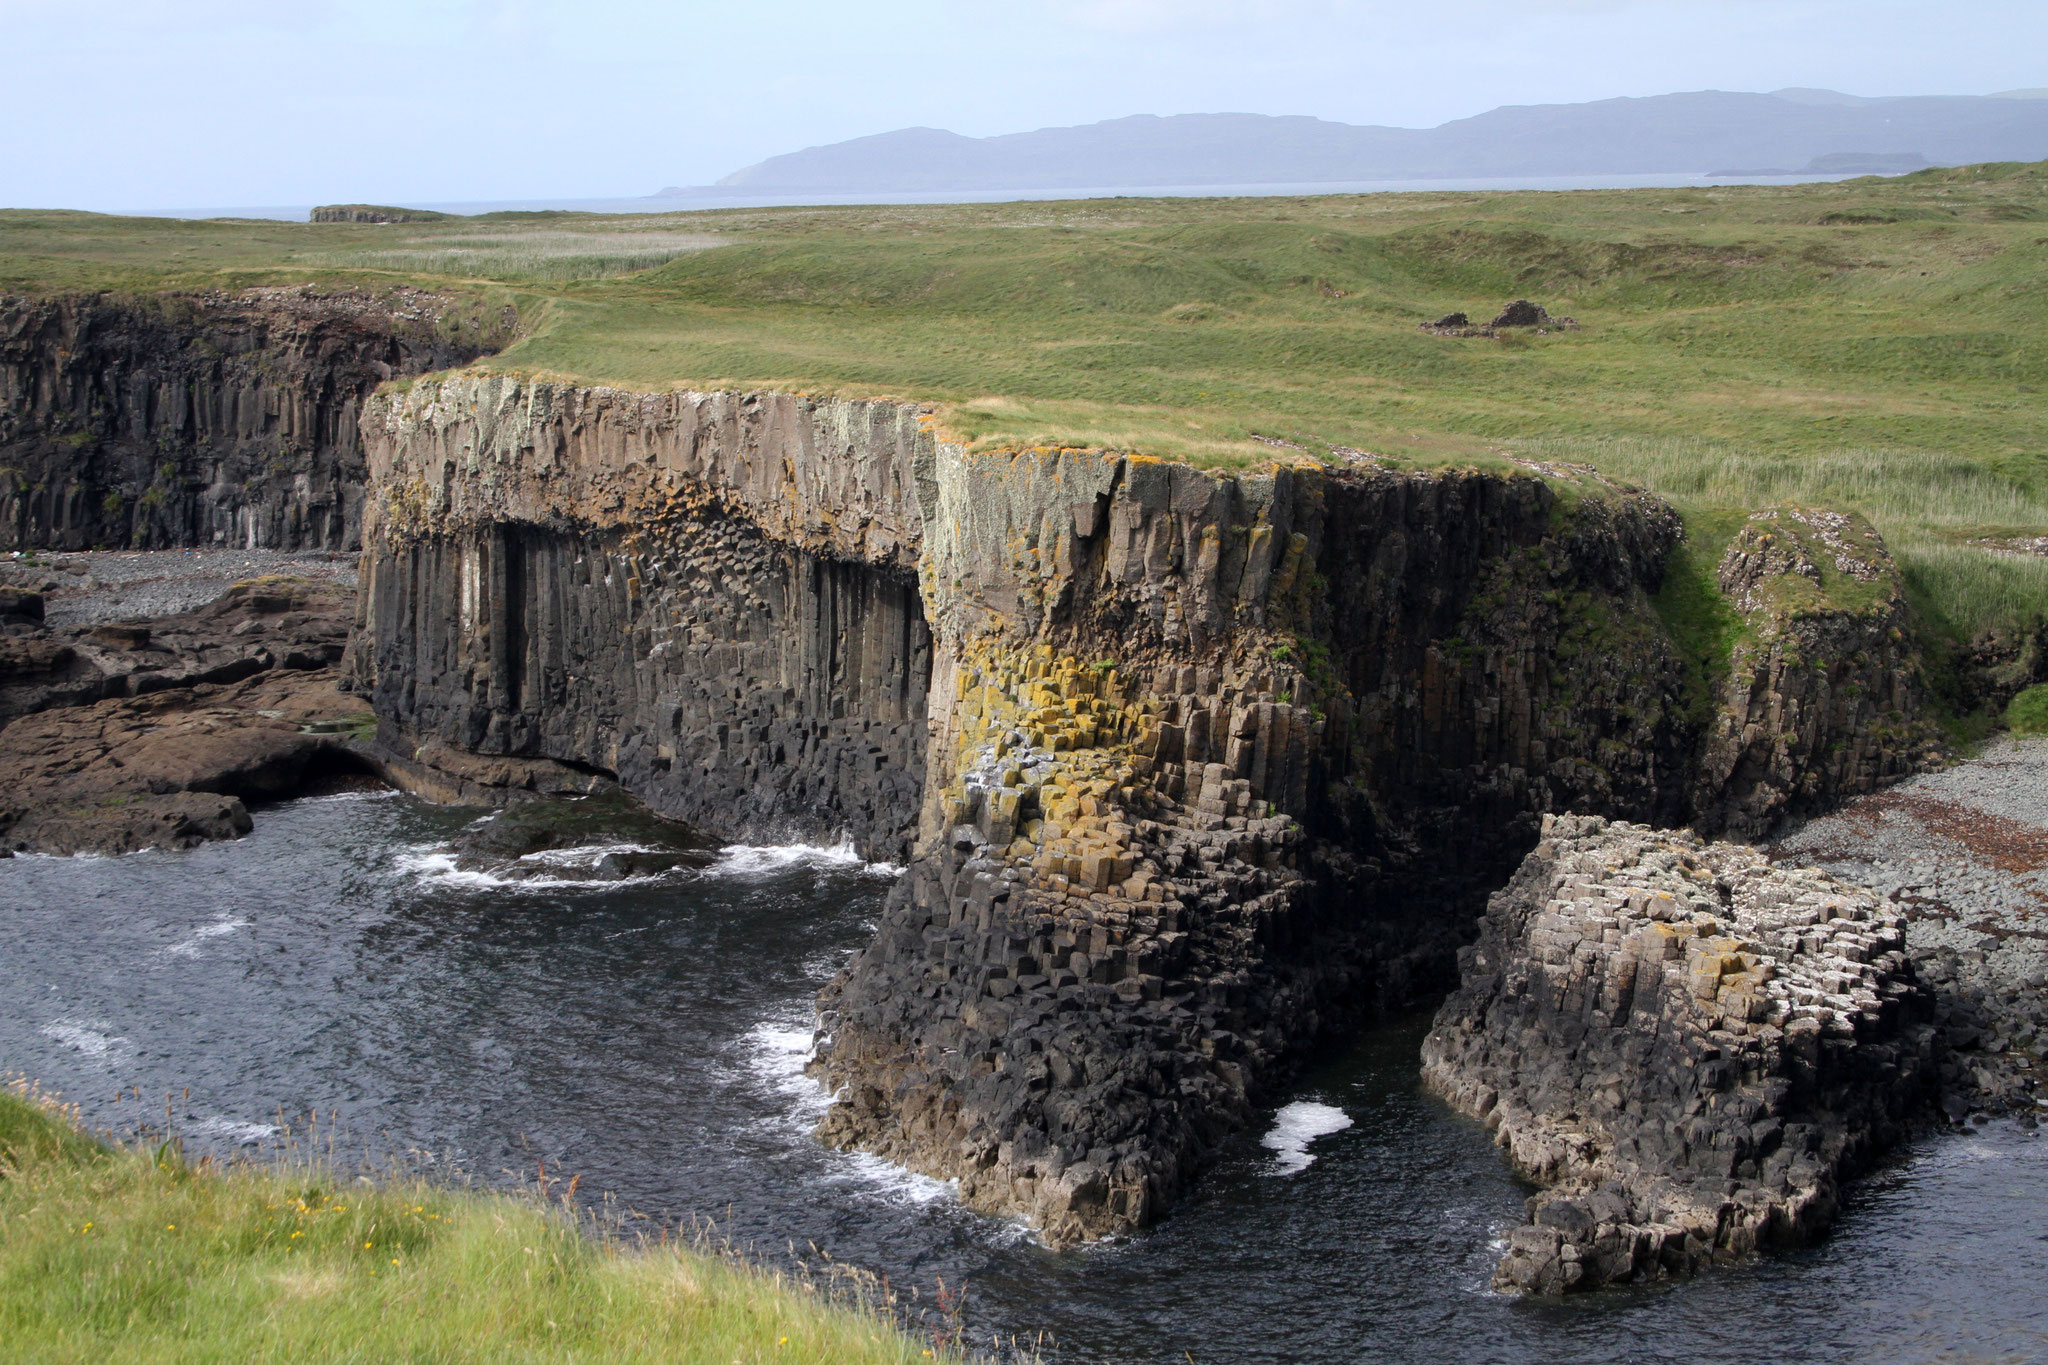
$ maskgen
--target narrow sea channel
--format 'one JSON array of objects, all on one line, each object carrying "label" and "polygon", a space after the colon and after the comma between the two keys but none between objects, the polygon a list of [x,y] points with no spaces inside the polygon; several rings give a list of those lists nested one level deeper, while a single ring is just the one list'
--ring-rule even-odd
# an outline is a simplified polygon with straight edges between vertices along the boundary
[{"label": "narrow sea channel", "polygon": [[802,1073],[813,992],[866,937],[889,878],[842,853],[802,848],[726,849],[712,866],[619,883],[503,882],[455,870],[440,850],[475,815],[386,794],[308,799],[262,812],[251,838],[177,854],[0,861],[0,1068],[33,1076],[81,1104],[93,1125],[123,1128],[161,1114],[168,1093],[189,1141],[221,1150],[259,1150],[281,1117],[336,1114],[354,1149],[446,1164],[491,1182],[530,1178],[539,1163],[652,1216],[714,1218],[721,1233],[768,1256],[814,1246],[910,1289],[966,1283],[973,1335],[1051,1336],[1048,1361],[1113,1362],[2022,1362],[2048,1358],[2048,1140],[2010,1127],[1926,1141],[1856,1189],[1837,1233],[1820,1245],[1693,1280],[1537,1305],[1489,1293],[1486,1279],[1524,1194],[1481,1132],[1419,1091],[1420,1019],[1383,1027],[1306,1075],[1267,1131],[1249,1134],[1170,1221],[1148,1235],[1078,1253],[1047,1253],[1016,1228],[964,1212],[941,1185],[809,1140],[822,1099]]}]

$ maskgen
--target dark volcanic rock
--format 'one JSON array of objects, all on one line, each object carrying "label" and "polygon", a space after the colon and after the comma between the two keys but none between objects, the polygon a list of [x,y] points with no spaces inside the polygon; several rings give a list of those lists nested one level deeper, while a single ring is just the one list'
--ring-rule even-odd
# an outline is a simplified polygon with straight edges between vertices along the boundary
[{"label": "dark volcanic rock", "polygon": [[241,583],[200,609],[147,622],[116,623],[0,638],[0,724],[43,710],[202,684],[229,684],[275,669],[325,670],[341,662],[354,609],[353,594],[330,586],[296,579],[264,578]]},{"label": "dark volcanic rock", "polygon": [[[770,394],[644,394],[460,375],[376,400],[364,422],[373,481],[356,681],[376,702],[389,769],[415,788],[484,800],[620,787],[721,837],[851,837],[868,856],[908,862],[871,943],[822,994],[818,1075],[839,1095],[820,1132],[960,1184],[971,1206],[1032,1217],[1055,1243],[1095,1237],[1155,1219],[1316,1043],[1383,1009],[1448,990],[1474,915],[1535,844],[1544,812],[1578,808],[1665,825],[1730,823],[1877,783],[1925,752],[1900,740],[1890,706],[1831,693],[1842,658],[1782,650],[1761,664],[1764,691],[1704,697],[1650,601],[1682,527],[1666,504],[1565,465],[1532,477],[1285,462],[1238,475],[1083,449],[973,453],[942,438],[917,408]],[[1719,701],[1743,715],[1737,742],[1772,754],[1765,779],[1744,762],[1701,776]],[[1824,568],[1820,584],[1777,567],[1820,593],[1812,608],[1854,614],[1884,583]],[[1768,697],[1828,701],[1781,715]],[[1912,668],[1902,644],[1879,667]]]},{"label": "dark volcanic rock", "polygon": [[502,345],[513,320],[474,312],[438,295],[402,289],[386,295],[287,288],[183,296],[0,298],[0,549],[217,545],[349,549],[359,544],[364,469],[356,419],[362,402],[384,380],[463,362]]},{"label": "dark volcanic rock", "polygon": [[131,625],[108,625],[0,639],[0,843],[13,850],[118,853],[149,847],[180,847],[248,832],[251,823],[242,802],[287,797],[333,766],[360,766],[348,749],[348,734],[367,715],[363,703],[336,690],[337,670],[353,605],[349,594],[293,580],[267,579],[241,584],[197,612]]},{"label": "dark volcanic rock", "polygon": [[1495,1285],[1546,1293],[1687,1273],[1715,1258],[1809,1237],[1832,1222],[1840,1183],[1927,1113],[1934,1078],[1931,997],[1913,978],[1899,909],[1822,873],[1775,868],[1759,851],[1590,817],[1555,816],[1510,885],[1491,899],[1477,944],[1461,953],[1463,984],[1444,1004],[1424,1048],[1424,1079],[1456,1105],[1486,1122],[1519,1170],[1548,1189],[1530,1200],[1530,1223],[1514,1231]]},{"label": "dark volcanic rock", "polygon": [[37,626],[43,622],[45,613],[44,600],[40,593],[11,587],[0,587],[0,627],[15,625]]},{"label": "dark volcanic rock", "polygon": [[1785,506],[1756,512],[1732,541],[1718,569],[1719,584],[1746,627],[1734,649],[1721,702],[1699,758],[1694,824],[1705,832],[1759,838],[1783,815],[1811,812],[1839,798],[1884,786],[1940,760],[1945,751],[1913,633],[1902,577],[1877,532],[1859,515]]},{"label": "dark volcanic rock", "polygon": [[1546,310],[1542,306],[1526,300],[1517,300],[1507,305],[1487,326],[1494,328],[1515,327],[1537,327],[1550,325],[1552,320]]},{"label": "dark volcanic rock", "polygon": [[588,797],[520,800],[463,831],[453,843],[458,867],[517,879],[539,877],[614,880],[709,864],[712,856],[688,827],[658,817],[616,787],[608,784]]}]

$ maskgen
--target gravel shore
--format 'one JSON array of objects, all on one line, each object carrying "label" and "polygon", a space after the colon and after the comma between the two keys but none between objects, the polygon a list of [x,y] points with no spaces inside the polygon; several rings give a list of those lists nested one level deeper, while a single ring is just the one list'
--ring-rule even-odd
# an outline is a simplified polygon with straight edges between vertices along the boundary
[{"label": "gravel shore", "polygon": [[1908,913],[1908,943],[1919,972],[1938,994],[1938,1023],[1945,1034],[1944,1108],[1957,1122],[1986,1112],[2016,1111],[2029,1126],[2048,1114],[2048,1100],[2039,1083],[2048,1036],[2048,738],[1996,739],[1976,758],[1851,801],[1837,811],[1784,830],[1766,847],[1774,859],[1824,868],[1899,904]]},{"label": "gravel shore", "polygon": [[356,585],[359,556],[354,552],[186,549],[158,551],[97,551],[0,558],[0,585],[43,593],[46,624],[54,628],[159,617],[189,611],[214,600],[236,582],[265,575],[294,575],[349,589]]}]

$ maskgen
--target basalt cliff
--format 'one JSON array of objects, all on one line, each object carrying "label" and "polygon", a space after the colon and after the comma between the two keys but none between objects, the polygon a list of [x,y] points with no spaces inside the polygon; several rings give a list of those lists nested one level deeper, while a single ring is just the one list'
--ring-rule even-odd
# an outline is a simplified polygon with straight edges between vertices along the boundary
[{"label": "basalt cliff", "polygon": [[1874,532],[1855,519],[1788,507],[1752,519],[1721,563],[1721,586],[1744,623],[1725,677],[1703,691],[1652,601],[1683,528],[1668,506],[1582,470],[1511,475],[1293,463],[1230,474],[1097,450],[966,451],[914,406],[764,393],[643,393],[460,374],[385,390],[360,413],[368,468],[362,596],[348,671],[377,711],[384,768],[420,791],[486,802],[616,783],[657,811],[724,837],[851,837],[869,857],[906,863],[873,940],[823,992],[816,1074],[837,1094],[821,1135],[957,1181],[971,1206],[1027,1216],[1056,1244],[1151,1222],[1308,1048],[1384,1008],[1443,996],[1481,907],[1537,843],[1544,815],[1564,811],[1739,835],[1907,773],[1933,753],[1924,687],[1897,575]]},{"label": "basalt cliff", "polygon": [[357,422],[362,403],[384,381],[466,361],[501,347],[516,319],[472,301],[407,288],[379,294],[294,287],[137,296],[99,294],[0,298],[0,549],[149,548],[186,545],[347,550],[359,547],[365,474]]}]

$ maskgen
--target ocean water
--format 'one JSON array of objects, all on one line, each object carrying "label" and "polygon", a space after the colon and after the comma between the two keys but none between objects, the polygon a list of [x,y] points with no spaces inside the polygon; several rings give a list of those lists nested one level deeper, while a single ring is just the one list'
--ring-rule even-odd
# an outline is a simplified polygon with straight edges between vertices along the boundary
[{"label": "ocean water", "polygon": [[393,1155],[492,1182],[530,1179],[539,1163],[652,1218],[713,1220],[721,1233],[770,1257],[815,1247],[885,1276],[902,1292],[963,1284],[975,1336],[1049,1340],[1047,1360],[1080,1362],[2016,1362],[2048,1359],[2048,1140],[2007,1126],[1924,1141],[1856,1187],[1836,1233],[1816,1246],[1727,1267],[1694,1280],[1537,1304],[1491,1293],[1488,1275],[1525,1196],[1481,1131],[1419,1090],[1416,1053],[1426,1020],[1392,1022],[1321,1061],[1157,1230],[1079,1252],[1048,1252],[1017,1225],[963,1211],[949,1185],[816,1145],[808,1135],[826,1100],[805,1074],[813,993],[866,938],[895,869],[864,866],[848,848],[726,848],[709,867],[604,884],[576,880],[581,854],[550,853],[520,882],[456,869],[447,841],[477,813],[428,806],[394,794],[303,800],[261,812],[251,838],[183,853],[0,861],[0,1069],[33,1075],[82,1104],[93,1124],[121,1128],[172,1112],[192,1145],[259,1152],[281,1125],[317,1111],[372,1161]]},{"label": "ocean water", "polygon": [[[1831,183],[1851,176],[1813,173],[1710,175],[1704,172],[1501,177],[1449,177],[1366,181],[1150,186],[1065,187],[1021,190],[870,191],[858,193],[754,191],[700,187],[675,194],[583,199],[518,199],[482,202],[419,202],[400,206],[463,215],[497,212],[561,210],[592,213],[641,214],[744,208],[847,205],[918,205],[1064,201],[1101,198],[1185,198],[1285,197],[1381,193],[1494,193],[1525,190],[1548,191],[1707,187],[1749,184]],[[121,210],[126,215],[197,219],[225,217],[305,222],[313,205]]]}]

